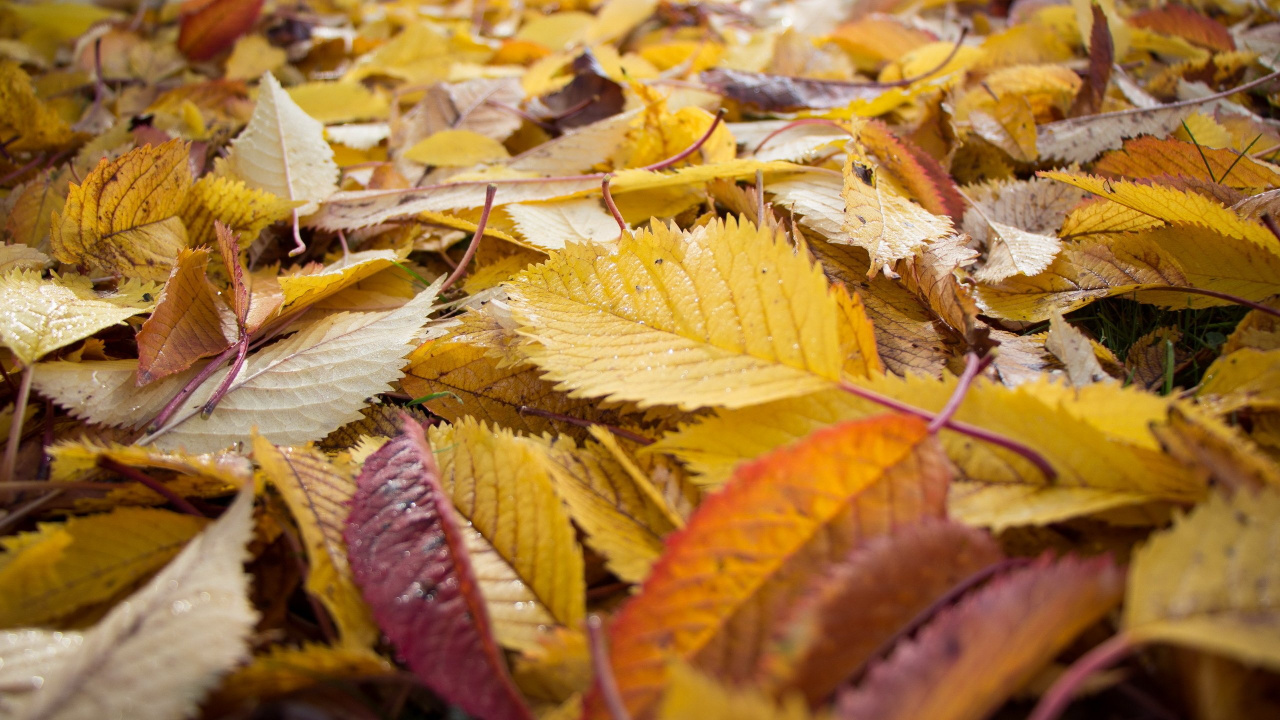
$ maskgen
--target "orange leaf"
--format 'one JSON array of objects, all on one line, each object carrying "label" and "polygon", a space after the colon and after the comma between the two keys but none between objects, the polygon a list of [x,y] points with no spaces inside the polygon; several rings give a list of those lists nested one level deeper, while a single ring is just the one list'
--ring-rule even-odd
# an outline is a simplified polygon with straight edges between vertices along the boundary
[{"label": "orange leaf", "polygon": [[[638,719],[650,718],[666,684],[669,660],[681,659],[721,679],[748,680],[753,675],[759,654],[758,639],[770,635],[781,613],[806,591],[806,579],[847,553],[861,541],[923,517],[941,517],[950,470],[942,452],[921,421],[912,417],[881,416],[833,426],[740,467],[726,488],[706,499],[684,529],[674,534],[639,595],[622,608],[610,630],[611,663],[626,707]],[[598,685],[585,700],[584,717],[590,720],[608,717]]]},{"label": "orange leaf", "polygon": [[177,42],[178,49],[191,60],[198,61],[208,60],[232,46],[237,39],[253,27],[263,8],[264,0],[188,0],[182,4],[179,36]]},{"label": "orange leaf", "polygon": [[1258,193],[1280,185],[1280,172],[1267,165],[1229,149],[1200,146],[1171,137],[1161,139],[1149,136],[1126,141],[1123,148],[1105,153],[1093,167],[1098,173],[1125,178],[1160,178],[1165,176],[1182,177],[1218,183],[1252,193]]},{"label": "orange leaf", "polygon": [[1003,558],[999,548],[986,532],[953,522],[927,520],[921,524],[908,526],[885,537],[872,538],[827,574],[816,579],[785,625],[773,636],[761,663],[761,679],[778,692],[801,691],[813,706],[828,697],[899,630],[960,581]]},{"label": "orange leaf", "polygon": [[143,385],[189,368],[198,359],[214,355],[227,348],[233,342],[224,333],[216,292],[205,276],[210,253],[206,248],[193,250],[185,249],[181,251],[161,294],[155,311],[143,324],[137,338],[139,357],[136,384]]},{"label": "orange leaf", "polygon": [[939,615],[912,640],[899,645],[891,658],[870,670],[862,686],[841,696],[837,715],[844,720],[886,720],[928,718],[932,720],[979,720],[986,718],[1066,647],[1079,633],[1097,621],[1121,599],[1125,576],[1108,557],[1082,559],[1070,557],[1055,561],[1046,555],[1031,565],[995,581]]}]

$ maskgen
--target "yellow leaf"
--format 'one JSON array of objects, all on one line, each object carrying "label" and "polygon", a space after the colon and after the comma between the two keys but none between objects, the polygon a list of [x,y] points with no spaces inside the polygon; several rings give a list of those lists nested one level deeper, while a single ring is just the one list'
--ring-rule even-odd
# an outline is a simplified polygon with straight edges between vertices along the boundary
[{"label": "yellow leaf", "polygon": [[218,488],[213,494],[225,496],[252,479],[252,466],[245,458],[233,452],[209,454],[191,454],[179,452],[167,452],[148,447],[110,443],[99,443],[88,440],[79,440],[56,443],[47,450],[52,460],[50,481],[55,482],[68,482],[80,480],[97,471],[99,460],[106,458],[127,466],[145,469],[162,470],[210,480],[210,486]]},{"label": "yellow leaf", "polygon": [[[1166,423],[1171,400],[1110,383],[1073,388],[1043,378],[1014,387],[983,381],[974,384],[955,417],[1037,449],[1059,474],[1050,482],[1021,456],[945,431],[941,435],[945,449],[967,479],[954,482],[949,503],[952,516],[968,523],[994,527],[1049,522],[1115,508],[1154,502],[1195,502],[1207,493],[1203,477],[1164,454],[1149,426]],[[845,394],[821,393],[734,410],[722,410],[665,436],[647,451],[670,452],[686,462],[707,483],[725,482],[735,465],[829,424],[884,412],[883,408]],[[916,407],[937,412],[949,400],[956,379],[887,376],[858,384]]]},{"label": "yellow leaf", "polygon": [[369,610],[353,580],[347,558],[347,548],[342,534],[349,510],[348,504],[355,491],[355,472],[353,467],[331,463],[321,452],[311,448],[281,448],[275,446],[256,433],[253,438],[253,454],[269,481],[279,490],[299,527],[309,560],[306,590],[323,604],[337,626],[345,647],[369,649],[377,642],[380,632],[373,621]]},{"label": "yellow leaf", "polygon": [[946,218],[932,214],[903,197],[877,185],[874,176],[866,181],[857,175],[861,166],[851,157],[844,167],[844,183],[841,195],[846,202],[843,228],[848,234],[846,242],[866,249],[871,257],[871,274],[877,273],[883,265],[909,257],[930,242],[944,237],[954,232],[951,222]]},{"label": "yellow leaf", "polygon": [[307,643],[299,647],[272,645],[267,652],[254,656],[248,665],[237,669],[225,678],[209,702],[212,707],[224,707],[238,704],[257,705],[267,699],[319,684],[392,674],[395,669],[391,663],[367,648],[339,646],[335,647],[314,643]]},{"label": "yellow leaf", "polygon": [[582,555],[571,524],[537,449],[507,430],[490,428],[466,417],[456,425],[442,425],[430,429],[431,446],[436,448],[442,484],[461,516],[472,524],[468,547],[499,643],[518,649],[536,647],[539,635],[555,624],[575,628],[585,615]]},{"label": "yellow leaf", "polygon": [[648,478],[638,478],[604,447],[598,442],[589,442],[582,448],[575,448],[571,440],[565,439],[541,450],[558,494],[564,499],[574,520],[585,532],[587,545],[604,557],[609,568],[620,579],[633,583],[641,583],[663,550],[662,538],[684,522],[678,518],[674,523],[665,503],[659,498],[655,501],[652,484]]},{"label": "yellow leaf", "polygon": [[1108,180],[1100,177],[1056,171],[1049,171],[1040,175],[1070,184],[1149,216],[1176,226],[1191,226],[1213,230],[1228,237],[1246,239],[1275,254],[1280,254],[1280,242],[1261,224],[1244,219],[1228,208],[1200,194],[1171,187],[1120,180]]},{"label": "yellow leaf", "polygon": [[317,269],[304,269],[296,274],[279,276],[279,283],[284,295],[283,313],[313,304],[361,281],[389,267],[394,263],[403,259],[400,254],[389,250],[369,250],[350,254],[337,260],[330,265]]},{"label": "yellow leaf", "polygon": [[52,254],[62,262],[76,264],[92,274],[163,281],[180,249],[189,246],[185,228],[178,216],[192,182],[187,145],[176,138],[157,147],[147,146],[130,151],[115,161],[103,159],[81,184],[72,184],[62,213],[54,215],[51,237]]},{"label": "yellow leaf", "polygon": [[838,304],[819,268],[792,250],[781,231],[767,230],[731,219],[685,233],[659,225],[621,239],[616,252],[599,246],[571,245],[506,284],[520,332],[534,342],[526,349],[529,359],[577,395],[636,401],[642,407],[666,403],[686,409],[718,405],[740,407],[826,388],[841,377]]},{"label": "yellow leaf", "polygon": [[1280,545],[1280,496],[1274,488],[1257,494],[1241,490],[1230,500],[1217,493],[1166,531],[1156,534],[1136,552],[1130,572],[1124,616],[1125,631],[1139,639],[1190,646],[1272,669],[1280,669],[1280,601],[1273,589],[1280,583],[1280,565],[1275,560],[1276,547]]},{"label": "yellow leaf", "polygon": [[304,113],[324,124],[342,123],[360,120],[374,120],[385,119],[389,113],[389,102],[385,94],[372,92],[360,83],[350,82],[332,82],[316,81],[293,86],[288,91],[288,95]]},{"label": "yellow leaf", "polygon": [[217,241],[213,221],[220,221],[238,236],[241,249],[247,248],[269,224],[289,217],[291,210],[302,205],[301,201],[291,202],[263,190],[255,189],[236,179],[207,175],[194,183],[180,212],[192,245],[211,244]]},{"label": "yellow leaf", "polygon": [[702,720],[808,720],[815,717],[808,709],[802,697],[795,695],[788,696],[780,703],[759,689],[750,687],[728,687],[683,663],[678,663],[671,669],[667,689],[656,717],[660,720],[688,720],[693,717]]},{"label": "yellow leaf", "polygon": [[135,298],[120,294],[96,294],[88,277],[69,276],[44,280],[34,271],[16,270],[0,278],[0,339],[24,365],[30,365],[46,354],[92,335],[98,331],[149,310],[155,300],[141,302]]},{"label": "yellow leaf", "polygon": [[323,125],[308,115],[291,99],[271,73],[262,76],[258,101],[249,124],[231,144],[229,156],[218,167],[252,188],[269,192],[288,201],[305,203],[295,211],[302,216],[314,212],[321,202],[336,190],[339,170],[333,159],[333,150],[324,139]]},{"label": "yellow leaf", "polygon": [[482,163],[490,163],[507,159],[510,155],[504,146],[496,140],[473,131],[448,129],[436,133],[418,142],[402,154],[404,158],[427,165],[447,167],[468,167]]},{"label": "yellow leaf", "polygon": [[1095,198],[1085,202],[1071,211],[1064,220],[1060,235],[1065,238],[1075,236],[1115,232],[1133,232],[1147,230],[1162,226],[1164,221],[1111,200],[1100,198]]},{"label": "yellow leaf", "polygon": [[[540,644],[520,654],[512,668],[513,679],[521,690],[529,699],[559,703],[578,696],[589,688],[592,676],[587,638],[584,633],[558,628],[540,639]],[[571,717],[578,718],[581,707]],[[540,715],[541,720],[547,720],[546,715]]]},{"label": "yellow leaf", "polygon": [[110,513],[72,518],[65,523],[41,525],[39,531],[4,540],[5,554],[0,557],[0,582],[6,590],[0,594],[0,628],[47,624],[80,608],[112,598],[166,563],[207,523],[204,519],[163,510],[120,508]]},{"label": "yellow leaf", "polygon": [[[6,138],[15,138],[13,142],[5,145],[8,151],[23,151],[40,150],[64,146],[73,139],[73,133],[67,122],[35,95],[30,78],[15,61],[5,59],[0,61],[0,132]],[[5,7],[12,11],[19,10],[37,11],[39,6],[21,6],[6,3]]]},{"label": "yellow leaf", "polygon": [[39,272],[53,262],[48,256],[32,247],[16,244],[0,246],[0,276],[7,275],[14,270],[27,270]]},{"label": "yellow leaf", "polygon": [[1251,348],[1244,348],[1218,357],[1206,371],[1202,382],[1196,393],[1197,397],[1216,413],[1223,415],[1246,408],[1252,408],[1262,411],[1280,409],[1280,350],[1259,350]]},{"label": "yellow leaf", "polygon": [[247,80],[259,77],[264,73],[276,71],[288,58],[286,51],[271,45],[269,40],[263,35],[255,34],[248,34],[241,37],[235,44],[225,63],[224,78],[228,80]]}]

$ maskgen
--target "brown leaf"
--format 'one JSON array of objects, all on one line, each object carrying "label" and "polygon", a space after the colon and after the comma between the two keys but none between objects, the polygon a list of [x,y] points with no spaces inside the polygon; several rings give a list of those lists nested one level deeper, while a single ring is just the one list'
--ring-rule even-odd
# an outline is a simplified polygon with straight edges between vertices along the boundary
[{"label": "brown leaf", "polygon": [[161,294],[156,309],[144,323],[137,336],[139,358],[137,374],[137,385],[144,385],[157,379],[188,369],[196,360],[214,355],[229,347],[234,340],[235,330],[225,326],[216,292],[205,275],[210,253],[206,248],[194,250],[182,249]]}]

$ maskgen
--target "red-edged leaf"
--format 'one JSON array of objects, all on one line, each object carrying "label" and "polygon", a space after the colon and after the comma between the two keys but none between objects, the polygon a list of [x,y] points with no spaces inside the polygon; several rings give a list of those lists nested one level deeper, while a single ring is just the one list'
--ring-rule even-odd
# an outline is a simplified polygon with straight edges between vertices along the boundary
[{"label": "red-edged leaf", "polygon": [[896,634],[918,615],[964,579],[1004,558],[996,542],[984,531],[949,521],[927,518],[916,524],[904,526],[887,536],[871,538],[830,571],[816,579],[768,644],[761,661],[761,682],[776,692],[801,691],[814,707],[827,698]]},{"label": "red-edged leaf", "polygon": [[896,135],[880,120],[872,120],[867,123],[859,134],[859,139],[882,164],[882,170],[890,173],[912,197],[931,213],[948,216],[958,221],[962,218],[967,206],[949,173],[932,157],[915,144]]},{"label": "red-edged leaf", "polygon": [[1095,114],[1099,112],[1109,84],[1114,60],[1114,46],[1107,18],[1101,7],[1095,3],[1092,7],[1093,21],[1090,38],[1090,46],[1088,71],[1068,113],[1069,118]]},{"label": "red-edged leaf", "polygon": [[1000,578],[940,614],[913,639],[899,645],[889,659],[871,670],[859,688],[842,694],[836,715],[844,720],[980,720],[987,717],[1063,650],[1079,633],[1103,617],[1122,597],[1125,576],[1109,557],[1052,559],[1047,554],[1028,566]]},{"label": "red-edged leaf", "polygon": [[232,46],[237,39],[253,27],[262,11],[264,0],[187,0],[182,4],[179,37],[177,43],[178,49],[191,60],[202,61],[210,59]]},{"label": "red-edged leaf", "polygon": [[1138,13],[1127,20],[1131,26],[1148,29],[1164,34],[1177,36],[1197,45],[1216,51],[1229,52],[1236,50],[1236,45],[1229,29],[1223,24],[1185,5],[1170,4],[1163,7]]},{"label": "red-edged leaf", "polygon": [[532,717],[511,680],[495,640],[466,546],[465,531],[440,483],[439,469],[420,425],[405,416],[402,433],[367,459],[360,474],[345,535],[352,573],[380,628],[391,640],[402,658],[424,683],[444,699],[482,720],[528,720]]}]

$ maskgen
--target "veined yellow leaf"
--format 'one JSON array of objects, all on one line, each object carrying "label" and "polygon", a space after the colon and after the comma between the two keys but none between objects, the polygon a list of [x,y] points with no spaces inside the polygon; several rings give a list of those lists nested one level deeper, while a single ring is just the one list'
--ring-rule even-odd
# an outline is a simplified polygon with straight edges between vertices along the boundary
[{"label": "veined yellow leaf", "polygon": [[293,86],[287,92],[292,101],[307,115],[324,124],[342,123],[370,119],[386,119],[389,113],[389,101],[384,93],[374,93],[358,82],[338,82],[316,81]]},{"label": "veined yellow leaf", "polygon": [[1216,413],[1225,414],[1248,407],[1263,411],[1280,409],[1280,350],[1259,350],[1252,348],[1243,348],[1218,357],[1206,371],[1196,395]]},{"label": "veined yellow leaf", "polygon": [[470,130],[445,129],[425,138],[406,150],[402,154],[406,159],[426,165],[446,167],[468,167],[482,163],[491,163],[509,158],[510,154],[502,144],[494,139]]},{"label": "veined yellow leaf", "polygon": [[296,448],[278,448],[256,433],[253,438],[253,454],[269,481],[279,490],[297,523],[307,550],[309,563],[306,589],[323,604],[333,619],[347,647],[369,649],[377,642],[380,632],[374,623],[369,610],[353,580],[347,558],[347,548],[342,535],[349,509],[348,505],[355,491],[355,468],[330,462],[322,453],[310,447]]},{"label": "veined yellow leaf", "polygon": [[275,222],[289,217],[291,210],[302,205],[302,201],[290,202],[262,189],[255,189],[234,178],[206,175],[194,183],[180,212],[192,245],[216,243],[214,220],[220,221],[236,234],[241,249],[247,248],[258,236],[263,229]]},{"label": "veined yellow leaf", "polygon": [[394,665],[368,648],[341,646],[336,647],[315,643],[308,643],[298,647],[272,646],[267,652],[254,656],[249,664],[236,670],[224,679],[218,690],[211,698],[210,705],[216,707],[257,704],[263,700],[321,683],[390,674],[394,671]]},{"label": "veined yellow leaf", "polygon": [[1109,199],[1103,198],[1096,198],[1082,204],[1067,215],[1060,230],[1063,238],[1075,236],[1102,233],[1135,232],[1156,228],[1165,224],[1162,220]]},{"label": "veined yellow leaf", "polygon": [[1280,254],[1280,242],[1261,224],[1243,218],[1230,209],[1200,194],[1171,187],[1120,180],[1108,180],[1100,177],[1056,171],[1041,173],[1046,177],[1070,184],[1149,216],[1176,226],[1193,226],[1211,230],[1229,237],[1248,240],[1274,254]]},{"label": "veined yellow leaf", "polygon": [[103,159],[81,184],[72,184],[62,213],[54,215],[51,234],[52,253],[58,260],[79,266],[91,274],[163,281],[180,249],[189,246],[186,230],[178,216],[192,182],[187,144],[175,138],[155,148],[149,145],[131,151],[116,160]]},{"label": "veined yellow leaf", "polygon": [[110,513],[71,518],[64,523],[42,525],[38,531],[0,541],[6,551],[0,558],[0,581],[5,589],[0,595],[0,628],[45,625],[82,607],[110,599],[165,564],[207,523],[203,519],[164,510],[120,508]]},{"label": "veined yellow leaf", "polygon": [[[73,138],[73,133],[67,121],[37,96],[33,88],[31,79],[18,62],[7,58],[0,62],[0,131],[6,138],[11,137],[15,140],[5,146],[8,151],[27,151],[58,147],[69,143]],[[5,8],[9,13],[39,12],[42,6],[31,6],[5,3]],[[82,9],[88,14],[94,14],[94,9],[65,6],[43,6],[45,9],[60,7],[78,15]]]},{"label": "veined yellow leaf", "polygon": [[585,615],[582,555],[568,517],[534,443],[539,441],[515,437],[510,431],[490,427],[466,417],[456,425],[430,428],[430,443],[437,451],[442,484],[460,515],[471,523],[468,547],[498,641],[508,647],[522,649],[534,647],[547,626],[562,625],[575,628]]},{"label": "veined yellow leaf", "polygon": [[949,220],[931,213],[892,191],[877,184],[874,178],[865,180],[858,176],[856,159],[851,157],[845,166],[842,196],[846,201],[843,228],[848,234],[848,241],[866,249],[870,255],[872,272],[877,272],[882,266],[911,256],[926,244],[951,234],[954,230]]},{"label": "veined yellow leaf", "polygon": [[525,350],[531,361],[576,395],[635,401],[642,407],[665,403],[688,409],[709,406],[740,407],[821,390],[842,377],[837,301],[818,268],[792,250],[781,233],[730,219],[686,233],[659,225],[620,240],[616,251],[598,246],[571,245],[506,284],[520,331],[534,343]]},{"label": "veined yellow leaf", "polygon": [[309,271],[305,270],[291,275],[280,275],[279,283],[284,295],[283,312],[297,309],[328,297],[369,277],[403,259],[402,255],[390,250],[369,250],[350,254],[322,268]]},{"label": "veined yellow leaf", "polygon": [[[1196,502],[1208,492],[1201,475],[1164,454],[1148,426],[1166,423],[1171,400],[1109,383],[1075,389],[1044,378],[1013,387],[982,381],[974,383],[955,417],[1036,448],[1059,473],[1051,482],[1020,456],[944,431],[941,435],[946,451],[960,469],[962,478],[953,484],[949,504],[951,515],[967,523],[996,527],[1050,522],[1110,509],[1154,502]],[[721,410],[662,438],[651,450],[676,454],[709,483],[724,482],[737,464],[835,422],[884,412],[880,407],[845,394],[823,393],[740,409]],[[861,383],[871,389],[919,408],[941,410],[955,386],[955,378],[887,377]]]},{"label": "veined yellow leaf", "polygon": [[1231,500],[1217,494],[1175,523],[1172,528],[1156,535],[1136,552],[1129,577],[1124,616],[1125,629],[1137,639],[1185,645],[1229,656],[1245,662],[1280,670],[1280,601],[1273,589],[1280,583],[1280,565],[1275,560],[1276,547],[1280,544],[1280,496],[1274,488],[1260,492],[1238,491]]},{"label": "veined yellow leaf", "polygon": [[30,365],[46,354],[88,337],[105,328],[152,309],[155,301],[142,299],[132,293],[100,294],[95,292],[89,277],[70,275],[43,281],[38,272],[15,270],[0,279],[0,339],[24,365]]}]

